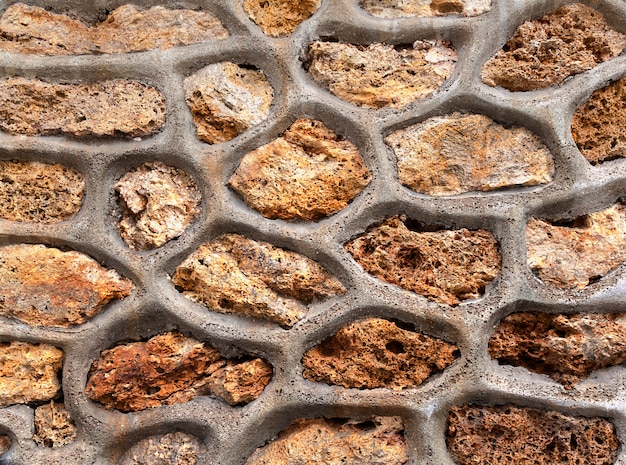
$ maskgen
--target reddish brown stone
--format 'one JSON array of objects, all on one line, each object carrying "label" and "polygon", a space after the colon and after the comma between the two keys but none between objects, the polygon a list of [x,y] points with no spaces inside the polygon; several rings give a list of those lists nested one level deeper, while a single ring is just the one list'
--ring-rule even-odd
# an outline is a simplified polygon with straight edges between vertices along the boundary
[{"label": "reddish brown stone", "polygon": [[167,433],[169,434],[153,436],[140,441],[129,449],[125,453],[116,465],[199,465],[205,462],[200,462],[201,457],[207,452],[201,440],[194,436],[180,432]]},{"label": "reddish brown stone", "polygon": [[315,13],[321,4],[321,0],[244,0],[243,7],[246,12],[255,23],[263,30],[265,34],[275,37],[287,36],[293,32],[300,23],[307,19]]},{"label": "reddish brown stone", "polygon": [[33,437],[34,442],[43,446],[56,448],[69,444],[75,440],[77,436],[77,430],[69,412],[65,408],[64,404],[54,403],[53,400],[50,404],[46,404],[36,408],[34,416],[35,433]]},{"label": "reddish brown stone", "polygon": [[396,18],[416,16],[426,16],[424,17],[455,15],[474,16],[482,14],[490,10],[491,6],[491,0],[412,0],[408,1],[404,0],[362,0],[361,3],[363,9],[374,16],[385,18]]},{"label": "reddish brown stone", "polygon": [[5,453],[11,448],[12,442],[9,436],[5,435],[0,435],[0,456]]}]

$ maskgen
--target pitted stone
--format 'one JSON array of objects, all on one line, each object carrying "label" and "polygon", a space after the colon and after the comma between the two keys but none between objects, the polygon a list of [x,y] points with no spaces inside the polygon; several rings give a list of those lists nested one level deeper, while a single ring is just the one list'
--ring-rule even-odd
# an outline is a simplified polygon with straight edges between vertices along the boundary
[{"label": "pitted stone", "polygon": [[321,0],[244,0],[243,7],[246,12],[253,21],[268,35],[274,37],[282,37],[287,36],[293,32],[298,25],[313,15],[317,10],[321,4]]}]

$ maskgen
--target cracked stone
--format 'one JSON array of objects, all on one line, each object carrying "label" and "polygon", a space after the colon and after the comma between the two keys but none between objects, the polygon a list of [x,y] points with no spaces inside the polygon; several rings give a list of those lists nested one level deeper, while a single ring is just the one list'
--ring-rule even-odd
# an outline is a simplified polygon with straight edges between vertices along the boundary
[{"label": "cracked stone", "polygon": [[363,9],[373,16],[384,18],[396,18],[416,16],[422,16],[426,17],[454,15],[471,16],[475,16],[490,11],[491,7],[491,0],[380,0],[362,0],[361,5]]},{"label": "cracked stone", "polygon": [[206,454],[206,449],[201,440],[194,436],[181,432],[174,432],[161,435],[153,436],[140,441],[124,453],[117,465],[195,465],[201,463],[199,459]]},{"label": "cracked stone", "polygon": [[246,12],[252,20],[262,29],[264,33],[273,37],[282,37],[291,34],[296,28],[301,23],[313,15],[317,10],[321,4],[321,0],[244,0],[243,7]]},{"label": "cracked stone", "polygon": [[70,414],[65,408],[64,404],[52,402],[35,408],[34,418],[35,432],[33,439],[36,444],[43,446],[56,448],[69,444],[75,440],[77,436],[77,431]]}]

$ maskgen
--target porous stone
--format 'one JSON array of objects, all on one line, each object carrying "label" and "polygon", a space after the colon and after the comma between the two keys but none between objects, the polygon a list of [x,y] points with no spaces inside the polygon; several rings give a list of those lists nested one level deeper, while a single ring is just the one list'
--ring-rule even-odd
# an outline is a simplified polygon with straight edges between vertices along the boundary
[{"label": "porous stone", "polygon": [[0,315],[17,319],[32,325],[68,327],[83,323],[97,314],[113,299],[122,299],[129,295],[133,288],[131,281],[118,275],[116,271],[104,268],[87,255],[74,251],[64,252],[58,249],[38,244],[20,244],[0,247]]},{"label": "porous stone", "polygon": [[147,341],[124,344],[102,352],[101,357],[92,364],[85,391],[89,398],[102,404],[107,408],[129,412],[189,401],[198,396],[213,394],[234,405],[256,399],[271,380],[272,368],[268,363],[258,358],[247,360],[224,359],[218,351],[207,344],[174,332],[168,332],[153,337]]},{"label": "porous stone", "polygon": [[342,138],[320,121],[305,119],[299,119],[292,124],[282,137],[247,154],[229,180],[229,185],[235,189],[249,206],[259,211],[267,218],[288,220],[299,219],[314,221],[344,209],[368,184],[372,176],[364,162],[357,147],[349,141]]},{"label": "porous stone", "polygon": [[0,161],[0,218],[12,221],[35,223],[52,223],[67,220],[74,216],[81,207],[85,192],[85,181],[82,175],[72,168],[58,164],[48,164],[35,161]]},{"label": "porous stone", "polygon": [[428,41],[417,41],[410,46],[406,47],[375,43],[365,47],[339,42],[329,42],[315,41],[309,46],[306,65],[311,76],[317,83],[326,87],[337,97],[355,105],[376,109],[387,107],[399,109],[417,99],[424,98],[439,88],[450,75],[457,60],[457,52],[444,43]]},{"label": "porous stone", "polygon": [[249,128],[261,122],[268,116],[273,97],[273,90],[262,71],[242,66],[229,62],[222,62],[207,66],[184,80],[185,97],[197,129],[197,137],[203,141],[212,144],[229,141]]},{"label": "porous stone", "polygon": [[558,463],[589,465],[609,465],[614,462],[619,444],[613,424],[606,419],[567,415],[557,412],[511,406],[490,407],[471,405],[453,406],[448,414],[447,444],[459,465],[491,464],[514,465],[552,465]]},{"label": "porous stone", "polygon": [[413,223],[405,218],[396,216],[387,219],[381,225],[346,243],[344,247],[367,272],[382,280],[422,295],[433,301],[450,305],[458,305],[462,300],[479,298],[484,292],[485,286],[499,275],[501,259],[497,242],[489,231],[464,229],[427,232],[412,231],[407,225]]},{"label": "porous stone", "polygon": [[524,22],[498,53],[485,64],[482,73],[482,80],[486,85],[503,87],[511,91],[528,91],[542,89],[562,83],[567,77],[587,71],[621,54],[626,46],[626,36],[610,28],[605,19],[600,13],[581,3],[574,3],[560,8],[554,12],[539,19]]},{"label": "porous stone", "polygon": [[246,12],[252,20],[262,29],[264,33],[273,37],[277,37],[286,36],[292,33],[300,23],[312,16],[317,10],[321,4],[321,0],[244,0],[243,7]]},{"label": "porous stone", "polygon": [[362,8],[370,14],[374,16],[385,18],[395,18],[417,16],[426,16],[424,17],[455,15],[470,16],[475,16],[488,12],[491,8],[491,0],[362,0],[361,4]]},{"label": "porous stone", "polygon": [[125,452],[117,465],[195,465],[200,463],[198,460],[207,452],[201,440],[196,437],[186,433],[180,432],[173,432],[162,435],[153,436],[140,441]]},{"label": "porous stone", "polygon": [[178,267],[171,281],[183,291],[185,296],[218,312],[240,314],[273,321],[285,327],[290,327],[305,316],[307,309],[306,304],[345,293],[343,285],[318,264],[305,256],[236,234],[225,234],[201,246]]},{"label": "porous stone", "polygon": [[400,182],[416,192],[437,196],[458,194],[473,191],[491,191],[510,186],[532,186],[551,182],[554,171],[554,165],[550,152],[537,136],[527,129],[520,127],[505,128],[484,115],[455,113],[449,116],[431,118],[423,122],[392,133],[384,139],[391,146],[397,158],[398,170]]},{"label": "porous stone", "polygon": [[149,136],[159,131],[164,127],[166,118],[166,109],[164,97],[157,89],[138,82],[118,79],[89,84],[59,84],[18,77],[0,80],[0,129],[14,135],[44,136],[63,135],[76,137]]},{"label": "porous stone", "polygon": [[533,218],[529,221],[526,230],[527,260],[529,268],[546,284],[563,289],[581,289],[603,277],[610,271],[616,268],[626,260],[626,207],[620,203],[607,209],[578,218],[568,226],[555,225],[545,220]]},{"label": "porous stone", "polygon": [[458,357],[457,347],[442,340],[419,333],[402,329],[390,321],[377,318],[372,318],[344,325],[337,333],[305,353],[302,360],[303,368],[303,376],[307,379],[350,388],[390,388],[396,390],[418,386],[433,374],[442,371]]},{"label": "porous stone", "polygon": [[36,444],[43,446],[56,448],[69,444],[75,440],[77,436],[77,430],[69,412],[65,408],[64,404],[52,402],[35,408],[34,418],[35,432],[33,439]]},{"label": "porous stone", "polygon": [[119,194],[119,201],[123,209],[123,218],[118,224],[118,230],[121,236],[130,247],[137,250],[148,250],[156,248],[183,234],[186,228],[196,220],[200,214],[200,205],[201,195],[197,185],[191,176],[179,169],[158,162],[146,163],[124,175],[114,188]]},{"label": "porous stone", "polygon": [[5,453],[11,448],[12,442],[9,436],[5,435],[0,435],[0,456]]},{"label": "porous stone", "polygon": [[300,419],[295,421],[273,441],[255,451],[244,465],[281,465],[304,464],[347,465],[404,465],[408,462],[407,447],[402,420],[398,417],[374,417],[367,421],[323,419]]},{"label": "porous stone", "polygon": [[209,13],[186,10],[171,10],[158,6],[140,12],[134,5],[124,5],[114,10],[105,21],[92,27],[65,15],[55,14],[39,7],[16,3],[8,7],[0,19],[0,50],[19,53],[42,55],[66,55],[107,54],[135,52],[159,48],[163,50],[178,46],[226,38],[228,33],[219,20]]}]

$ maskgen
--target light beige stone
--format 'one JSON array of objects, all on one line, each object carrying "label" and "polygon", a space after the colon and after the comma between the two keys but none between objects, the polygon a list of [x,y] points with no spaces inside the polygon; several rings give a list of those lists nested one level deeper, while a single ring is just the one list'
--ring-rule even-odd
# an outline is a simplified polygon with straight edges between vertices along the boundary
[{"label": "light beige stone", "polygon": [[75,440],[77,436],[77,430],[69,412],[65,408],[64,404],[51,402],[51,403],[40,406],[35,409],[34,418],[35,432],[33,439],[38,445],[56,448],[69,444]]},{"label": "light beige stone", "polygon": [[244,0],[243,7],[246,12],[253,21],[264,31],[264,33],[273,37],[280,37],[287,36],[293,32],[298,25],[313,15],[317,10],[321,4],[321,0]]},{"label": "light beige stone", "polygon": [[153,436],[140,441],[126,451],[120,460],[116,465],[200,465],[199,459],[207,452],[202,442],[196,437],[186,433],[180,432],[173,432],[162,435]]},{"label": "light beige stone", "polygon": [[383,18],[395,18],[417,16],[422,16],[426,17],[454,15],[471,16],[479,15],[489,11],[491,8],[491,0],[362,0],[361,3],[362,8],[372,15]]}]

